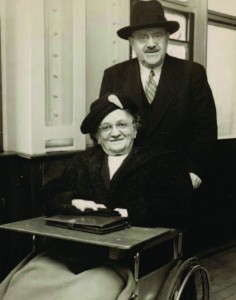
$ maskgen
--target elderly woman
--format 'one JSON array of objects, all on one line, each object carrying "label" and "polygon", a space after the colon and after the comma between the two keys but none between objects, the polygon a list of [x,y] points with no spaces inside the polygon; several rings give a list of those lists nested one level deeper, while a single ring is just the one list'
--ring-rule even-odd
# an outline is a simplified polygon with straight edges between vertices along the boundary
[{"label": "elderly woman", "polygon": [[[127,213],[132,225],[139,226],[156,226],[179,227],[187,225],[185,220],[191,206],[191,198],[193,189],[189,175],[183,164],[173,152],[166,152],[149,147],[135,148],[134,143],[140,125],[139,121],[138,110],[134,102],[122,94],[109,94],[93,102],[89,113],[84,120],[81,126],[81,131],[85,134],[89,133],[94,141],[94,146],[77,154],[72,162],[58,179],[56,178],[46,186],[43,195],[43,202],[46,215],[79,213],[77,207],[83,210],[88,208],[96,210],[102,207],[106,208],[112,213],[116,210]],[[4,300],[22,300],[32,299],[36,300],[69,299],[95,299],[99,300],[128,299],[134,288],[134,282],[131,271],[126,267],[108,260],[106,254],[106,250],[101,247],[95,251],[94,247],[86,245],[83,246],[65,241],[50,241],[46,252],[31,256],[13,271],[5,280],[0,287],[0,298]]]}]

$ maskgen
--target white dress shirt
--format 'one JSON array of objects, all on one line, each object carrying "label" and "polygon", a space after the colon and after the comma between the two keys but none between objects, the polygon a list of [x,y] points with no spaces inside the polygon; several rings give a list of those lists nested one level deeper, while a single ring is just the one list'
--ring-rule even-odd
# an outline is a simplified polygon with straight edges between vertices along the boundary
[{"label": "white dress shirt", "polygon": [[[145,88],[150,72],[151,69],[148,68],[140,64],[140,71],[141,79],[143,87],[144,91],[145,89]],[[158,67],[157,67],[153,69],[152,69],[155,74],[155,76],[153,78],[156,83],[157,87],[158,85],[161,73],[162,65]]]}]

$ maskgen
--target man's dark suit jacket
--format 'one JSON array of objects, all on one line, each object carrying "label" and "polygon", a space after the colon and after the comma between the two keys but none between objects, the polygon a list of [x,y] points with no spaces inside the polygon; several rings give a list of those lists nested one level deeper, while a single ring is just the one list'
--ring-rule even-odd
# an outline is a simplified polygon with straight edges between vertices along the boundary
[{"label": "man's dark suit jacket", "polygon": [[166,54],[156,95],[151,106],[148,103],[142,86],[140,74],[139,64],[136,58],[113,66],[105,70],[100,91],[100,96],[109,93],[124,93],[132,99],[138,104],[143,124],[139,140],[139,144],[149,142],[159,148],[175,150],[180,153],[185,160],[189,171],[194,173],[203,178],[217,138],[217,133],[216,110],[212,92],[208,84],[206,72],[203,66],[194,62],[175,58]]}]

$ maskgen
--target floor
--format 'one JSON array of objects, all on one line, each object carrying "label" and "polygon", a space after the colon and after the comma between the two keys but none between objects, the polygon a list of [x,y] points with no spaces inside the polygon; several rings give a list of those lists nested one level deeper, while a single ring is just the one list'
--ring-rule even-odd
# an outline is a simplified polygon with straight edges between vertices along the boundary
[{"label": "floor", "polygon": [[236,300],[236,244],[232,244],[218,250],[213,253],[209,254],[201,259],[204,265],[209,272],[211,281],[211,293],[212,297],[211,300],[225,300],[223,299],[232,300]]}]

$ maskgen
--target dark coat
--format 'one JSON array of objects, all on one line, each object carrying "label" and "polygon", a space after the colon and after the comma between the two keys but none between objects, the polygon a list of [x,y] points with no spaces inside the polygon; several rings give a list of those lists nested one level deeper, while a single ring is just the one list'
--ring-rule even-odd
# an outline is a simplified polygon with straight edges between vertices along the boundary
[{"label": "dark coat", "polygon": [[138,59],[134,59],[118,64],[105,70],[101,88],[100,95],[112,92],[118,92],[126,94],[138,104],[143,122],[143,128],[142,137],[140,141],[141,144],[148,142],[152,143],[163,149],[168,149],[177,151],[186,160],[186,164],[189,172],[192,172],[203,178],[208,165],[208,161],[211,157],[211,152],[216,141],[217,135],[216,110],[212,93],[207,80],[205,69],[199,64],[189,61],[176,58],[166,55],[162,70],[160,79],[155,98],[151,107],[147,107],[144,93],[141,82]]},{"label": "dark coat", "polygon": [[183,164],[173,152],[165,152],[161,153],[151,148],[137,148],[133,149],[111,180],[109,189],[106,187],[101,172],[101,166],[105,155],[100,145],[78,153],[72,163],[68,166],[60,177],[55,179],[45,187],[44,196],[44,205],[46,214],[66,213],[71,207],[71,199],[77,199],[92,200],[98,203],[103,203],[109,208],[127,208],[132,225],[149,226],[185,226],[188,214],[191,208],[192,185],[189,175]]}]

